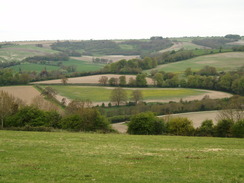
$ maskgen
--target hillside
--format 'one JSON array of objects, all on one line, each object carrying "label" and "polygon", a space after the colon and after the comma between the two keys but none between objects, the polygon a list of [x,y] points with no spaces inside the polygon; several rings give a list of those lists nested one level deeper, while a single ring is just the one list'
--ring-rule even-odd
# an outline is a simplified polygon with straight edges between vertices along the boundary
[{"label": "hillside", "polygon": [[[197,71],[208,65],[211,66],[215,67],[219,71],[227,71],[234,70],[244,65],[244,53],[242,52],[230,52],[228,53],[221,53],[208,55],[196,57],[191,59],[181,61],[173,63],[165,64],[157,66],[155,69],[161,71],[161,70],[167,72],[176,72],[180,73],[185,71],[189,67],[193,69],[191,70]],[[149,72],[149,71],[150,70],[146,71]]]}]

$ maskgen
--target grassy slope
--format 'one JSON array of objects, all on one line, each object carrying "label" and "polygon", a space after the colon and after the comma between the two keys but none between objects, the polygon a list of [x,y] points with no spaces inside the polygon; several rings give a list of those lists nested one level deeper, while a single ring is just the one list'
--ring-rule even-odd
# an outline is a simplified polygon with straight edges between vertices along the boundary
[{"label": "grassy slope", "polygon": [[[73,59],[68,60],[70,61],[64,61],[62,62],[64,66],[70,66],[74,65],[76,69],[76,71],[81,72],[93,71],[98,70],[104,67],[104,64],[95,64],[84,61],[77,60]],[[23,64],[10,67],[12,69],[18,72],[20,67],[22,71],[34,71],[38,72],[42,71],[45,67],[48,71],[56,70],[59,70],[60,68],[61,67],[48,65],[41,64],[23,63]]]},{"label": "grassy slope", "polygon": [[45,48],[40,48],[33,45],[20,45],[16,46],[12,46],[0,49],[0,61],[6,62],[11,61],[20,61],[25,58],[28,57],[32,56],[41,55],[49,54],[58,53],[57,51],[51,49]]},{"label": "grassy slope", "polygon": [[[67,97],[71,99],[79,99],[83,100],[88,99],[94,102],[98,102],[107,101],[111,100],[109,98],[112,90],[104,87],[95,87],[75,86],[65,86],[61,85],[57,86],[58,85],[53,85],[52,88],[56,89],[59,93],[61,95]],[[142,89],[142,92],[144,100],[155,99],[162,99],[160,100],[167,99],[177,97],[183,97],[187,96],[194,95],[202,94],[204,92],[191,89],[161,89],[163,90],[157,89]],[[131,94],[132,90],[128,89],[126,89],[126,91],[129,97]]]},{"label": "grassy slope", "polygon": [[[187,69],[186,68],[190,67],[195,71],[199,70],[205,66],[207,65],[215,67],[220,71],[224,71],[233,70],[243,65],[244,65],[244,53],[242,52],[232,52],[228,53],[223,53],[211,55],[209,55],[197,57],[183,61],[161,65],[154,69],[160,70],[158,71],[162,70],[166,72],[183,72]],[[150,71],[145,71],[148,72]]]},{"label": "grassy slope", "polygon": [[41,182],[109,182],[123,183],[128,182],[152,183],[163,182],[174,183],[178,182],[183,183],[205,183],[203,182],[227,183],[231,182],[240,183],[244,181],[243,174],[244,170],[243,163],[244,143],[243,139],[184,137],[162,136],[132,136],[128,135],[72,133],[62,132],[53,133],[37,132],[26,132],[0,131],[0,182],[10,183]]}]

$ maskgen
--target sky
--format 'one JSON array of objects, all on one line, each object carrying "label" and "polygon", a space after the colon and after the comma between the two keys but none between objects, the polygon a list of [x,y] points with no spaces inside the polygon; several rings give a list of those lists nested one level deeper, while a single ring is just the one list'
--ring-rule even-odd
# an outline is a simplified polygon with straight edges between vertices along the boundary
[{"label": "sky", "polygon": [[0,41],[15,41],[38,40],[78,40],[101,39],[138,39],[149,38],[152,36],[173,37],[194,36],[223,36],[227,34],[238,34],[244,36],[244,0],[0,0]]}]

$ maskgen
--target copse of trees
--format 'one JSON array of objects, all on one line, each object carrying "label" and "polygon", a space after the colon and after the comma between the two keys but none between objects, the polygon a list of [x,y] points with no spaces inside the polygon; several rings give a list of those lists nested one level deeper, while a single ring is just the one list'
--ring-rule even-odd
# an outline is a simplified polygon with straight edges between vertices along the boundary
[{"label": "copse of trees", "polygon": [[219,49],[221,47],[225,46],[226,43],[229,43],[235,41],[231,38],[227,38],[229,37],[228,35],[226,39],[226,37],[220,37],[212,38],[198,39],[194,39],[192,42],[192,43],[203,46],[209,47],[215,49]]},{"label": "copse of trees", "polygon": [[236,41],[241,39],[241,36],[237,34],[228,34],[224,36],[226,37],[224,38],[231,39],[236,40]]},{"label": "copse of trees", "polygon": [[57,54],[51,54],[42,56],[38,56],[28,57],[22,60],[22,62],[37,63],[44,63],[50,61],[67,61],[69,60],[69,56],[67,54],[63,53],[59,53]]},{"label": "copse of trees", "polygon": [[147,135],[160,135],[162,134],[186,136],[202,136],[225,137],[235,137],[244,138],[244,121],[243,119],[236,122],[227,119],[219,120],[215,126],[211,120],[206,120],[202,122],[201,126],[195,129],[193,125],[192,121],[187,118],[181,117],[171,117],[168,119],[164,119],[156,117],[152,112],[146,112],[140,113],[135,115],[131,117],[131,121],[128,124],[128,134]]}]

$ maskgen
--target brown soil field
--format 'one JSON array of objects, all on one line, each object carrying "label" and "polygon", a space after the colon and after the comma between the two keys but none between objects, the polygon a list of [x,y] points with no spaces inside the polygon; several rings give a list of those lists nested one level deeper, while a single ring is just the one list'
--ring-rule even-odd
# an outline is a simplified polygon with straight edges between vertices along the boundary
[{"label": "brown soil field", "polygon": [[[199,127],[204,120],[208,119],[213,120],[213,123],[216,124],[217,122],[217,116],[219,111],[204,111],[200,112],[196,112],[184,113],[168,115],[157,116],[161,118],[179,117],[186,117],[191,120],[192,120],[193,124],[193,125],[195,128]],[[120,133],[126,133],[128,128],[127,125],[124,124],[127,122],[122,122],[120,123],[112,124],[112,128],[116,130]]]},{"label": "brown soil field", "polygon": [[35,97],[40,95],[40,92],[35,89],[34,87],[30,86],[10,86],[8,87],[0,87],[0,90],[7,92],[15,97],[20,99],[24,101],[25,103],[29,105]]},{"label": "brown soil field", "polygon": [[241,45],[239,46],[244,45],[244,40],[239,40],[239,41],[227,43],[229,45]]},{"label": "brown soil field", "polygon": [[112,60],[112,62],[116,62],[121,60],[123,59],[128,60],[136,58],[140,58],[140,56],[138,55],[125,56],[123,55],[108,55],[104,56],[100,56],[96,57],[94,56],[90,56],[74,57],[70,57],[77,60],[92,62],[92,59],[95,58],[105,59]]},{"label": "brown soil field", "polygon": [[[69,84],[99,84],[99,82],[98,81],[101,76],[107,76],[109,80],[112,77],[118,78],[122,75],[112,74],[105,74],[103,75],[96,75],[80,77],[73,78],[69,78],[67,82]],[[30,84],[62,84],[61,79],[57,79],[59,80],[52,80],[44,81],[34,82]],[[123,75],[126,77],[127,83],[131,77],[135,79],[137,77],[134,75]],[[152,79],[148,78],[147,79],[148,84],[153,84],[153,83]]]}]

